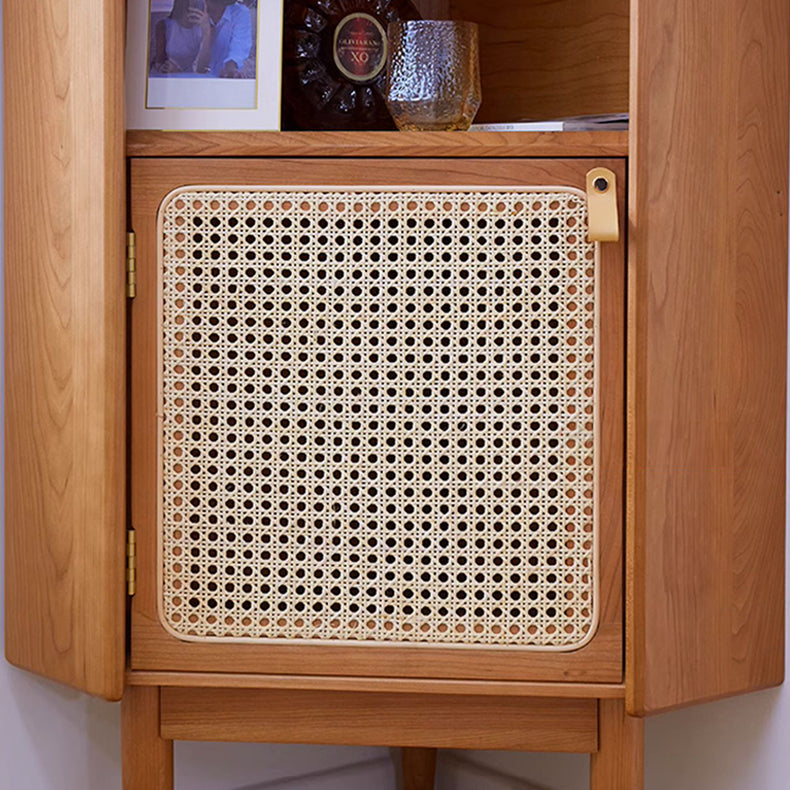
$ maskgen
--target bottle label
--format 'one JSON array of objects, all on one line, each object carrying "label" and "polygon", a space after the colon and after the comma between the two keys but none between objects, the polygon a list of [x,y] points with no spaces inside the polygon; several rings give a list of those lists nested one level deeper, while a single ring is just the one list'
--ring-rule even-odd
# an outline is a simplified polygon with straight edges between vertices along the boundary
[{"label": "bottle label", "polygon": [[333,51],[335,64],[342,74],[352,81],[361,83],[371,81],[379,75],[386,65],[388,44],[384,28],[373,16],[362,13],[353,13],[342,19],[335,30]]}]

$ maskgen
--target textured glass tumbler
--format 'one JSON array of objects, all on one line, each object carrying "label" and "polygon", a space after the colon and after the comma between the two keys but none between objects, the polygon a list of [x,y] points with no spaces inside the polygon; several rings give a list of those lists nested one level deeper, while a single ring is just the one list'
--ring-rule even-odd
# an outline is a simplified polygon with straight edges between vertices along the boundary
[{"label": "textured glass tumbler", "polygon": [[429,131],[467,130],[481,104],[478,31],[477,24],[468,22],[419,20],[390,23],[388,32],[389,43],[387,89],[387,105],[398,128],[404,131],[422,130]]}]

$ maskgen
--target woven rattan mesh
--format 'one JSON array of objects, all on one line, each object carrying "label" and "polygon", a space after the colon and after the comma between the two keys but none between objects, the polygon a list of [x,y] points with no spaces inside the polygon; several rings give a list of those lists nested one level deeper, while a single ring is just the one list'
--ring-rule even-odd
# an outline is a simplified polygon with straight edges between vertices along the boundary
[{"label": "woven rattan mesh", "polygon": [[161,602],[163,622],[182,639],[333,640],[570,649],[588,640],[595,627],[596,254],[586,237],[586,200],[579,190],[412,190],[194,188],[173,193],[162,205],[161,444]]}]

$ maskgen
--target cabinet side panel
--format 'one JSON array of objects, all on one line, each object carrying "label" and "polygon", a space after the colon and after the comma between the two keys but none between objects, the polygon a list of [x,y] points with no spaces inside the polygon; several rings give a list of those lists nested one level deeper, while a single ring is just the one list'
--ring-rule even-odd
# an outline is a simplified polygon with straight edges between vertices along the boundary
[{"label": "cabinet side panel", "polygon": [[84,0],[9,0],[4,4],[6,217],[5,333],[6,341],[6,655],[12,663],[91,693],[117,699],[122,693],[124,655],[125,413],[124,181],[122,80],[123,4]]},{"label": "cabinet side panel", "polygon": [[627,677],[629,713],[644,714],[777,684],[783,677],[784,550],[788,124],[788,42],[790,38],[790,8],[784,0],[678,0],[660,3],[638,0],[633,3],[630,282]]}]

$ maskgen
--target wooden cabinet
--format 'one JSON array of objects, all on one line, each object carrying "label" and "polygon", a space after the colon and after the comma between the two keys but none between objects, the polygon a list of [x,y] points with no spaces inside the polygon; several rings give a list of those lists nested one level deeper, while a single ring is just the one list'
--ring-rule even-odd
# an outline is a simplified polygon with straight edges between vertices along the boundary
[{"label": "wooden cabinet", "polygon": [[[485,121],[631,109],[630,133],[426,134],[122,132],[123,8],[90,0],[46,0],[35,7],[13,0],[5,4],[7,393],[6,650],[10,662],[112,700],[125,695],[125,731],[141,750],[126,749],[128,789],[171,787],[173,738],[539,749],[593,753],[592,787],[631,790],[641,783],[641,722],[634,717],[782,682],[788,126],[788,10],[779,0],[661,3],[616,0],[508,3],[493,8],[452,0],[444,11],[482,23]],[[554,336],[522,324],[393,330],[393,360],[321,360],[318,308],[264,296],[291,285],[259,271],[267,256],[290,254],[277,205],[291,221],[305,222],[306,280],[356,278],[368,288],[364,298],[339,284],[332,305],[372,317],[383,295],[367,262],[374,260],[377,211],[394,223],[393,290],[408,293],[409,217],[422,223],[417,248],[444,243],[454,251],[443,298],[423,267],[411,300],[387,296],[404,327],[411,309],[447,309],[458,323],[468,308],[514,313],[528,305],[512,276],[517,220],[559,218],[529,205],[585,199],[585,175],[599,165],[616,175],[623,241],[600,245],[593,276],[595,325],[555,336],[594,344],[597,540],[513,542],[515,516],[480,516],[479,547],[412,547],[407,460],[394,457],[393,542],[360,547],[357,536],[340,537],[347,584],[327,587],[325,550],[302,548],[323,526],[243,529],[258,556],[224,546],[223,569],[209,533],[213,520],[245,519],[235,495],[206,511],[207,463],[181,461],[196,445],[166,443],[162,424],[218,420],[226,442],[237,421],[228,370],[209,382],[198,362],[171,381],[180,354],[227,360],[239,333],[170,330],[167,320],[225,321],[194,295],[218,287],[218,303],[247,287],[255,296],[244,320],[282,323],[291,308],[301,312],[306,361],[248,363],[268,388],[292,375],[394,375],[391,403],[399,403],[395,432],[424,440],[436,428],[463,442],[464,420],[411,420],[408,409],[423,400],[442,410],[437,395],[414,390],[408,375],[442,376],[434,360],[407,358],[410,343],[447,341],[448,398],[496,411],[498,400],[471,400],[460,382],[467,373],[504,377],[533,370],[521,357],[495,363],[463,356],[467,338],[515,350],[515,339],[546,343]],[[224,469],[221,485],[255,488],[256,519],[270,519],[274,492],[287,518],[301,519],[300,508],[340,508],[348,525],[362,499],[356,469],[387,476],[377,457],[327,459],[316,449],[324,440],[359,441],[352,416],[294,426],[265,416],[266,409],[289,407],[289,400],[253,395],[245,434],[256,447],[288,439],[312,443],[311,461],[265,466],[261,455],[249,462],[250,474]],[[537,557],[593,564],[592,583],[585,588],[490,581],[499,564]],[[484,451],[478,488],[492,514],[505,494],[515,504],[528,463],[511,461],[498,472]],[[358,204],[356,242],[343,238],[350,255],[321,265],[322,216],[335,222]],[[460,280],[471,197],[483,192],[475,218],[476,272],[506,284],[473,294]],[[481,562],[479,588],[424,571],[419,582],[404,565],[427,558],[430,563]],[[178,385],[226,388],[221,405],[170,411]],[[199,255],[250,255],[252,274],[203,273]],[[521,420],[507,426],[472,428],[482,446],[529,436]],[[137,297],[126,303],[125,231],[136,231]],[[426,508],[444,506],[431,476],[442,474],[431,459],[417,462]],[[132,526],[137,542],[137,593],[130,601],[125,590],[126,533]],[[533,486],[537,496],[585,496],[584,475],[565,470],[567,486]],[[406,757],[413,788],[427,786],[432,754],[414,751]],[[353,406],[314,382],[304,406]],[[381,340],[378,326],[333,334],[339,345]],[[479,252],[498,235],[509,251],[505,268]],[[282,332],[265,349],[256,328],[253,355],[284,352]],[[310,469],[339,475],[340,483],[301,484]],[[277,534],[294,540],[276,556],[258,542]],[[191,488],[196,504],[164,499],[177,483]],[[537,407],[583,409],[574,392]],[[560,244],[565,254],[587,255],[572,232]],[[377,483],[368,478],[366,501],[385,508]],[[444,503],[457,506],[468,491],[456,480]],[[549,607],[547,594],[568,596],[579,606]],[[378,558],[397,567],[390,579],[372,569]],[[190,291],[189,305],[167,304],[165,295]],[[257,579],[240,598],[234,573]],[[423,223],[447,221],[446,242]],[[279,242],[266,241],[265,222],[278,223]],[[178,552],[193,553],[195,572],[183,568]],[[185,537],[177,519],[191,520],[196,537]],[[31,54],[49,70],[30,77]],[[289,615],[259,614],[279,601]],[[347,609],[324,613],[334,594]],[[460,518],[444,519],[457,542]],[[251,222],[241,239],[230,221]],[[551,617],[569,629],[564,644]],[[267,575],[288,579],[274,592]],[[478,593],[482,604],[453,603]],[[365,588],[355,578],[367,561]]]}]

